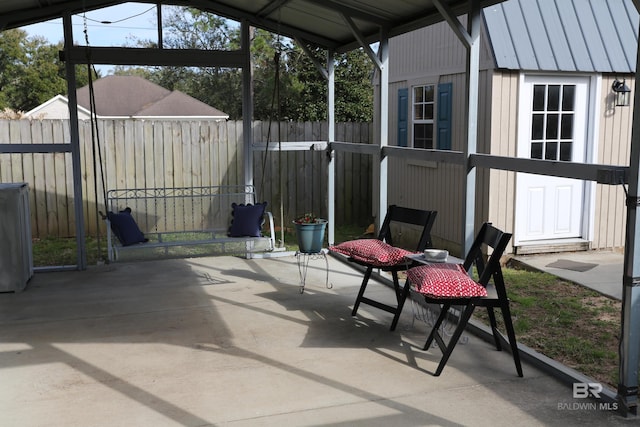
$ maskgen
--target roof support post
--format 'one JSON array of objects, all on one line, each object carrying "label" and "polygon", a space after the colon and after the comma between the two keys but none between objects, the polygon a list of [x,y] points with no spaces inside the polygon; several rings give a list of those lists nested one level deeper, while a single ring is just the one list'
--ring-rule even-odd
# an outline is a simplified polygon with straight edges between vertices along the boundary
[{"label": "roof support post", "polygon": [[465,199],[463,207],[464,234],[462,245],[465,255],[471,247],[474,237],[476,186],[476,169],[470,166],[470,156],[477,153],[477,131],[479,88],[480,41],[481,10],[479,0],[469,0],[470,6],[470,11],[468,15],[468,31],[470,36],[467,51],[466,80],[467,92],[467,144],[464,151],[466,159],[467,169],[466,179],[463,184]]},{"label": "roof support post", "polygon": [[243,20],[241,24],[241,51],[243,55],[242,80],[242,99],[243,135],[243,175],[244,185],[253,185],[253,166],[252,137],[253,99],[252,95],[253,91],[252,82],[252,72],[250,52],[250,42],[251,38],[250,31],[250,26],[247,20]]},{"label": "roof support post", "polygon": [[[85,270],[87,266],[86,244],[83,209],[82,178],[80,150],[77,101],[76,88],[75,62],[71,61],[65,61],[65,69],[67,84],[69,116],[70,136],[73,181],[74,203],[75,226],[77,253],[77,268],[80,270]],[[66,13],[63,17],[64,45],[65,50],[70,49],[73,45],[72,22],[70,13]]]},{"label": "roof support post", "polygon": [[331,147],[331,143],[335,141],[335,53],[332,49],[328,49],[327,54],[327,99],[328,109],[327,113],[328,123],[328,137],[329,147],[327,148],[328,160],[328,195],[327,193],[328,200],[327,204],[328,212],[328,244],[332,246],[335,242],[335,165],[335,153]]},{"label": "roof support post", "polygon": [[[640,199],[639,195],[640,181],[640,92],[634,91],[634,103],[629,175],[629,184],[627,200],[626,235],[624,257],[624,264],[621,327],[619,354],[619,374],[618,393],[619,411],[626,415],[637,415],[639,378],[638,373],[640,358],[640,231],[640,216],[638,210],[640,206]],[[640,49],[638,51],[636,69],[640,69]],[[640,81],[640,76],[636,75],[636,88]]]},{"label": "roof support post", "polygon": [[[380,127],[379,132],[379,146],[380,148],[378,156],[379,163],[378,202],[378,210],[376,218],[376,230],[380,230],[387,212],[388,197],[388,158],[383,155],[383,149],[388,145],[389,109],[389,41],[387,29],[382,29],[379,43],[380,75],[380,87],[378,105],[378,110]],[[376,201],[376,195],[374,194],[373,200]]]}]

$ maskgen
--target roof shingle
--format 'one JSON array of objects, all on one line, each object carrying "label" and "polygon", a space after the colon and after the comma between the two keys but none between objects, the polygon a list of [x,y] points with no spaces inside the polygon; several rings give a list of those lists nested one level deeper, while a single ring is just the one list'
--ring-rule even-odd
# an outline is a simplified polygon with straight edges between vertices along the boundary
[{"label": "roof shingle", "polygon": [[[110,75],[93,82],[93,88],[96,114],[101,117],[135,117],[139,116],[184,117],[194,116],[199,117],[213,117],[223,119],[229,118],[227,114],[196,99],[179,91],[171,91],[138,76],[124,76]],[[77,89],[78,105],[90,111],[90,98],[89,85]]]}]

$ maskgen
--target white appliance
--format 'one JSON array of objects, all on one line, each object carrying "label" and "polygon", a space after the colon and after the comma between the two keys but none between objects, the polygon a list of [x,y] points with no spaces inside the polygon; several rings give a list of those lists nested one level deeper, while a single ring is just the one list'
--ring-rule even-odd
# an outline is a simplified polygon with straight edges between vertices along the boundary
[{"label": "white appliance", "polygon": [[27,183],[6,183],[0,185],[0,292],[18,292],[23,290],[33,274],[33,261],[30,219],[30,214]]}]

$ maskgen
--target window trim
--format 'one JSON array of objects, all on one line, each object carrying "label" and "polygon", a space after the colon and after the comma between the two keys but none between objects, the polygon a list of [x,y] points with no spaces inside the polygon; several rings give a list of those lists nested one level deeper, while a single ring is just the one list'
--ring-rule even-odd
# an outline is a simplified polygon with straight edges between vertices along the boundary
[{"label": "window trim", "polygon": [[[410,86],[411,93],[410,106],[411,111],[410,126],[411,137],[410,139],[411,147],[415,149],[415,124],[430,124],[432,127],[431,137],[432,145],[432,149],[437,147],[436,129],[437,117],[436,105],[437,97],[437,83],[422,83],[418,84],[414,84]],[[416,105],[415,89],[419,88],[423,88],[423,94],[424,92],[424,87],[432,86],[433,98],[430,103],[432,106],[432,119],[415,119]],[[428,105],[428,102],[424,102],[419,105]]]}]

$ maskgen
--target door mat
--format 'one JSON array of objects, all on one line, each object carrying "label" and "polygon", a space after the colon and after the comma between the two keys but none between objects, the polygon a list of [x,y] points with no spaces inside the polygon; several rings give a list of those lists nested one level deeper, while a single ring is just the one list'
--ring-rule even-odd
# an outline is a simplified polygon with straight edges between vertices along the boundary
[{"label": "door mat", "polygon": [[581,262],[563,259],[559,259],[554,262],[547,265],[546,267],[551,267],[561,269],[569,270],[579,272],[585,272],[597,266],[599,264],[587,263]]}]

